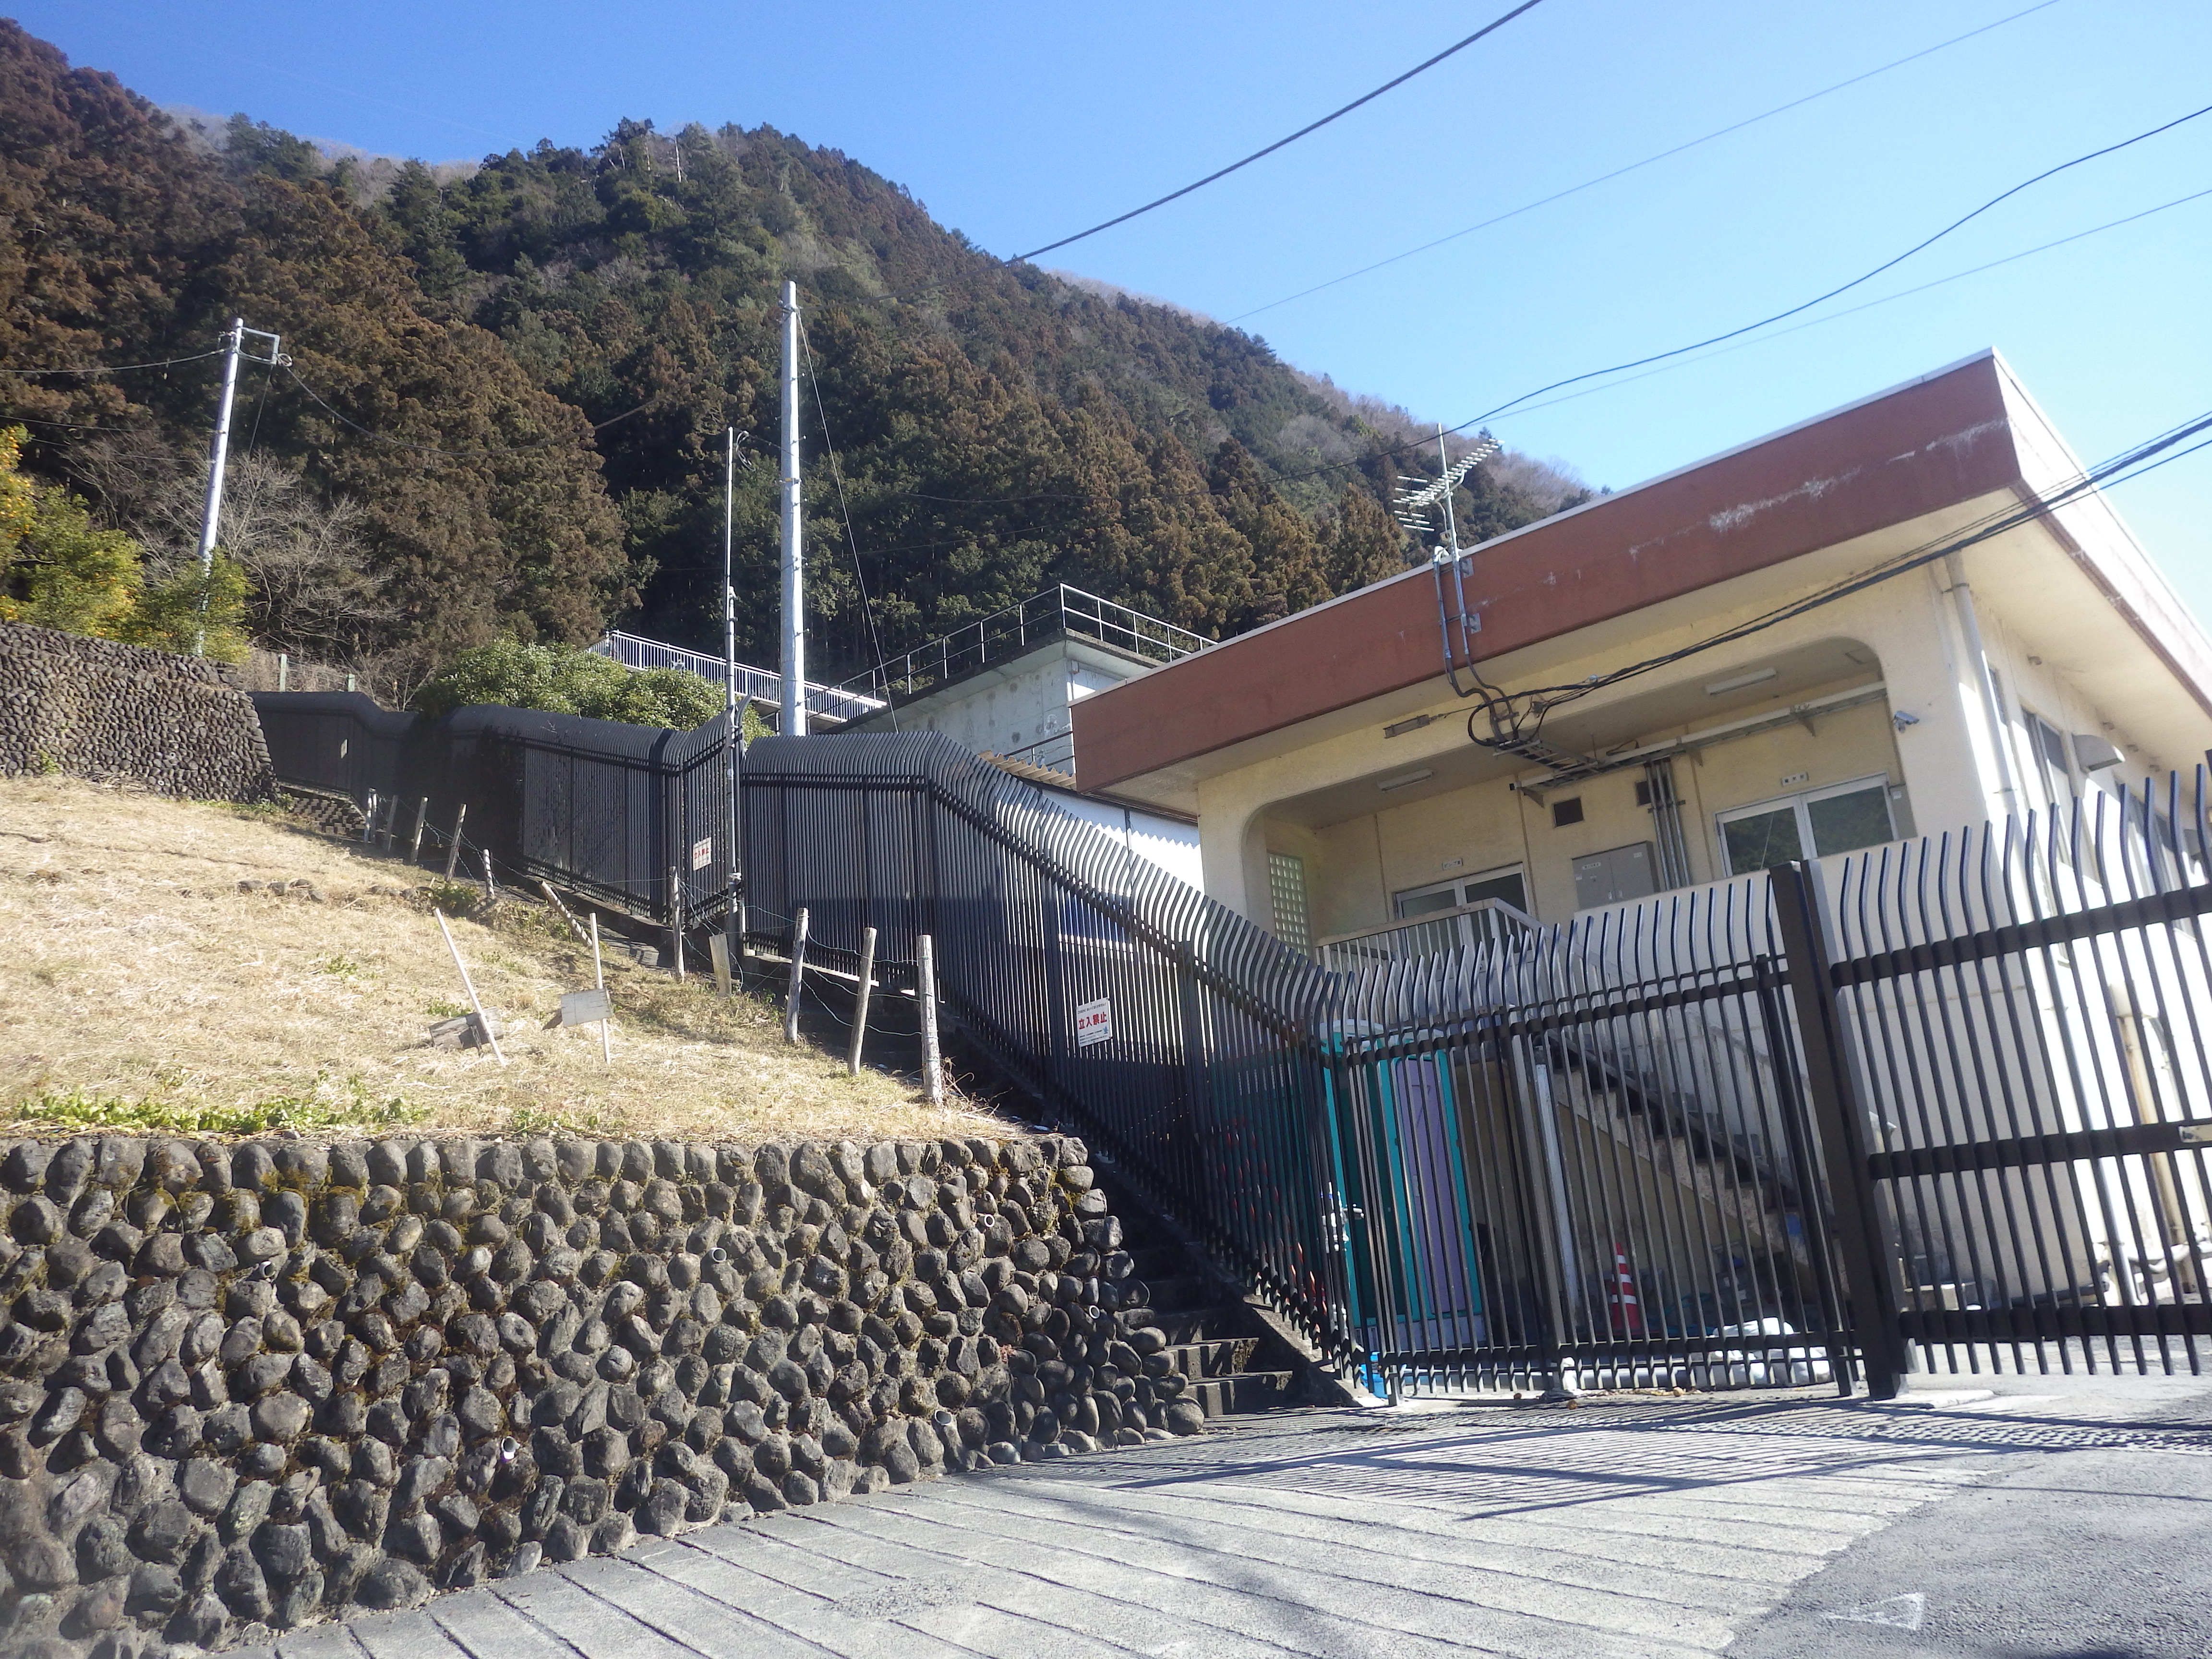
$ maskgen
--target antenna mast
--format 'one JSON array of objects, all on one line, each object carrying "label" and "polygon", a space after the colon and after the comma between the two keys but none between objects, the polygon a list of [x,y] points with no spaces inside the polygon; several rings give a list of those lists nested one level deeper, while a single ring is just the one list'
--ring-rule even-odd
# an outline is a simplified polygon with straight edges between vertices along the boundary
[{"label": "antenna mast", "polygon": [[780,732],[786,736],[806,734],[805,709],[801,470],[799,392],[799,316],[795,281],[787,281],[784,287],[781,426],[782,463],[780,483],[782,495],[782,637]]}]

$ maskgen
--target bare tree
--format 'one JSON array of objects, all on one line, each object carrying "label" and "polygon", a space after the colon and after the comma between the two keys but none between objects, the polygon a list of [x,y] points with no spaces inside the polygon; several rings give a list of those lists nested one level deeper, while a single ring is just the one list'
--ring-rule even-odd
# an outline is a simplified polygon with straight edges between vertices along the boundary
[{"label": "bare tree", "polygon": [[[266,647],[334,665],[367,666],[397,611],[380,578],[368,568],[364,511],[345,498],[325,502],[299,473],[270,456],[234,456],[227,471],[220,545],[245,568],[252,585],[248,614],[255,639]],[[175,454],[151,434],[131,434],[84,447],[74,456],[72,469],[109,519],[139,540],[155,574],[169,574],[197,557],[206,477],[205,459]]]}]

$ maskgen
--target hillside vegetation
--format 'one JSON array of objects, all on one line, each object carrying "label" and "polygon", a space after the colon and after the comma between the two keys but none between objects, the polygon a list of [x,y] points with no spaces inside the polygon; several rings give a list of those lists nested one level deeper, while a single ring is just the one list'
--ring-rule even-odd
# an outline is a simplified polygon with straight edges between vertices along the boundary
[{"label": "hillside vegetation", "polygon": [[[277,1128],[372,1132],[382,1125],[529,1133],[562,1127],[600,1135],[669,1134],[738,1141],[937,1137],[1002,1131],[1005,1126],[957,1104],[932,1109],[906,1081],[869,1069],[857,1078],[812,1047],[787,1047],[775,1007],[755,998],[717,999],[710,981],[629,966],[608,975],[617,1018],[607,1064],[596,1027],[544,1030],[562,992],[592,985],[590,957],[547,908],[510,901],[483,920],[454,921],[454,937],[486,1005],[503,1016],[504,1067],[486,1049],[432,1047],[430,1028],[467,1012],[466,997],[428,901],[408,894],[422,873],[325,837],[267,810],[191,803],[56,778],[0,780],[0,1130],[125,1128],[223,1134]],[[452,909],[473,902],[464,887],[433,895]]]},{"label": "hillside vegetation", "polygon": [[[545,145],[489,155],[471,171],[329,160],[300,140],[238,117],[210,139],[8,23],[0,27],[0,362],[12,368],[155,362],[206,352],[233,315],[283,336],[293,373],[249,368],[241,381],[239,513],[227,543],[258,583],[254,626],[264,646],[384,667],[410,686],[457,650],[501,637],[579,644],[611,620],[684,643],[719,643],[721,440],[732,425],[773,454],[781,283],[799,282],[811,352],[808,489],[817,661],[834,674],[872,660],[839,486],[884,647],[894,650],[1062,580],[1213,635],[1238,630],[1403,568],[1406,548],[1382,503],[1393,477],[1433,462],[1385,451],[1417,435],[1402,412],[1353,400],[1286,366],[1253,335],[983,255],[902,189],[844,155],[763,126],[662,132],[626,119],[592,151]],[[0,382],[0,419],[29,423],[32,465],[72,482],[109,520],[173,557],[191,544],[216,367],[204,359],[108,376],[11,376]],[[771,464],[745,473],[737,508],[743,652],[774,655],[775,513]],[[1517,526],[1577,498],[1571,481],[1522,460],[1475,475],[1460,521],[1477,537]]]}]

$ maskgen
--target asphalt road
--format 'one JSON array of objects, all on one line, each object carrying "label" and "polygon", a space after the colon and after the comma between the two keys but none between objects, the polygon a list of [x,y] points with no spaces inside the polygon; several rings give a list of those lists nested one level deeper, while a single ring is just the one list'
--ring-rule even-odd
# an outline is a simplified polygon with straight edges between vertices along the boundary
[{"label": "asphalt road", "polygon": [[[1994,1455],[1984,1450],[1961,1458],[1956,1467],[1982,1471],[1983,1480],[1859,1540],[1729,1647],[1730,1659],[2200,1659],[2212,1652],[2212,1436],[2157,1432],[2154,1425],[2212,1424],[2212,1395],[2179,1397],[2173,1385],[2125,1380],[2080,1388],[2024,1378],[2014,1388],[2064,1390],[2033,1399],[2010,1394],[1930,1415],[1931,1429],[1948,1421],[1982,1425],[2015,1442]],[[2107,1443],[2113,1416],[2136,1417],[2130,1407],[2150,1410],[2143,1437],[2118,1447]]]}]

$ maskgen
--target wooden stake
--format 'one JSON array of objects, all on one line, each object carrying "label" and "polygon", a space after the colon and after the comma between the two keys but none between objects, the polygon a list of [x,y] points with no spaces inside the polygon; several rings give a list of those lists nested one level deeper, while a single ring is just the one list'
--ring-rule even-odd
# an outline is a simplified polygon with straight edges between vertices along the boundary
[{"label": "wooden stake", "polygon": [[796,1044],[799,1040],[799,1020],[809,919],[808,908],[802,906],[798,908],[795,921],[786,1011],[785,1033],[787,1043]]},{"label": "wooden stake", "polygon": [[507,1063],[490,1020],[484,1010],[442,912],[433,908],[463,981],[479,1028],[489,1042],[499,1064],[504,1066]]},{"label": "wooden stake", "polygon": [[917,994],[920,1006],[923,1054],[925,1097],[930,1105],[941,1105],[943,1099],[943,1079],[939,1035],[937,997],[932,938],[927,934],[917,935]]},{"label": "wooden stake", "polygon": [[708,935],[708,948],[719,998],[727,999],[732,994],[731,966],[727,936],[718,933]]},{"label": "wooden stake", "polygon": [[485,890],[488,901],[496,902],[499,896],[494,875],[491,854],[487,847],[482,853],[482,863]]},{"label": "wooden stake", "polygon": [[568,909],[550,882],[541,878],[539,885],[550,901],[581,941],[589,942],[585,930]]},{"label": "wooden stake", "polygon": [[411,840],[410,859],[410,866],[419,866],[420,851],[426,827],[428,797],[420,798],[417,815]]},{"label": "wooden stake", "polygon": [[878,931],[874,927],[867,927],[864,930],[852,1033],[848,1054],[848,1072],[856,1077],[860,1071],[863,1046],[872,988],[872,975]]},{"label": "wooden stake", "polygon": [[443,878],[447,884],[453,881],[462,842],[467,809],[466,804],[463,803],[458,810],[443,873]]},{"label": "wooden stake", "polygon": [[677,866],[668,866],[671,917],[670,927],[675,975],[679,983],[685,982],[686,972],[684,931],[684,894]]},{"label": "wooden stake", "polygon": [[[598,918],[595,911],[591,913],[589,940],[593,956],[596,988],[605,991],[603,960],[600,952]],[[611,1062],[610,1030],[611,1022],[610,1018],[601,1020],[603,1061],[609,1066]]]}]

